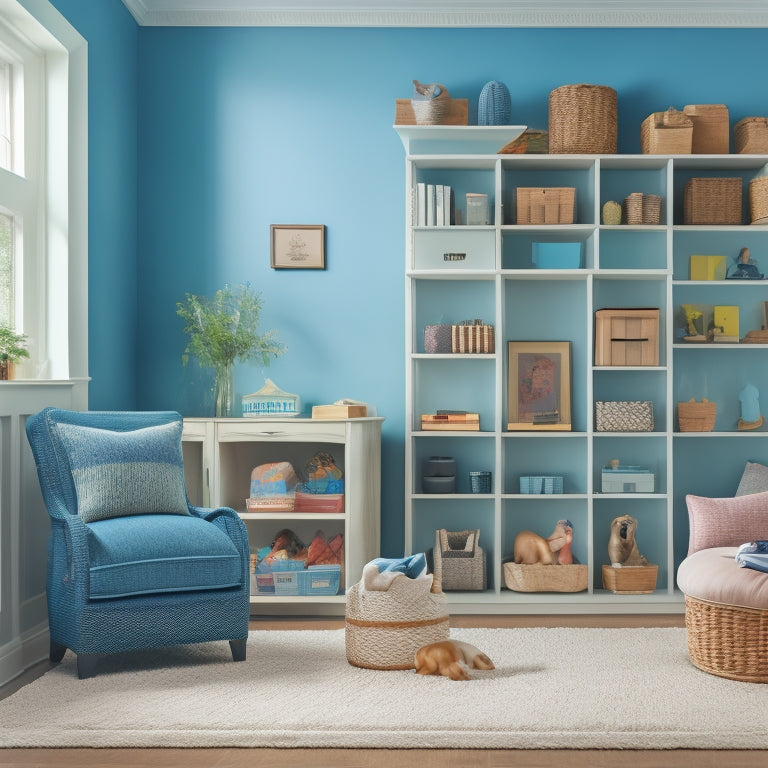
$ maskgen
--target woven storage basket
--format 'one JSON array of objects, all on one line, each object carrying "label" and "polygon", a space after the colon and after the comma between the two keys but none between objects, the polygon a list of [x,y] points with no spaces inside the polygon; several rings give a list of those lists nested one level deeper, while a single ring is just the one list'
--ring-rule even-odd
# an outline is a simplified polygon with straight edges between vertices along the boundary
[{"label": "woven storage basket", "polygon": [[716,417],[716,403],[703,399],[700,403],[692,399],[686,402],[678,402],[677,406],[678,410],[678,416],[679,428],[681,432],[711,432],[714,428]]},{"label": "woven storage basket", "polygon": [[640,139],[641,143],[641,152],[645,154],[690,154],[692,149],[693,121],[682,112],[671,107],[667,111],[653,113],[646,118],[641,125]]},{"label": "woven storage basket", "polygon": [[373,669],[389,670],[414,668],[415,652],[425,645],[449,639],[449,617],[446,597],[442,592],[431,593],[429,580],[414,580],[404,576],[395,578],[387,591],[363,590],[358,583],[349,589],[346,599],[345,643],[348,662],[355,666]]},{"label": "woven storage basket", "polygon": [[441,583],[443,590],[462,590],[477,591],[486,589],[487,581],[485,552],[479,545],[479,529],[453,532],[445,529],[438,529],[435,536],[434,561],[434,577]]},{"label": "woven storage basket", "polygon": [[740,225],[742,221],[742,178],[692,178],[687,181],[684,188],[684,225]]},{"label": "woven storage basket", "polygon": [[651,432],[654,428],[653,405],[652,401],[595,401],[595,426],[597,432]]},{"label": "woven storage basket", "polygon": [[737,122],[734,128],[734,140],[736,153],[753,154],[764,154],[768,153],[768,118],[764,117],[747,117]]},{"label": "woven storage basket", "polygon": [[563,85],[550,92],[548,103],[549,133],[549,151],[554,154],[573,153],[615,154],[617,150],[617,91],[607,86],[585,84]]},{"label": "woven storage basket", "polygon": [[749,187],[749,196],[750,216],[751,224],[764,224],[768,223],[768,177],[758,177],[751,181]]},{"label": "woven storage basket", "polygon": [[692,151],[695,154],[729,154],[729,115],[727,107],[722,104],[709,104],[707,105],[686,105],[682,111],[693,120]]},{"label": "woven storage basket", "polygon": [[642,214],[643,206],[643,194],[640,192],[635,192],[626,197],[623,202],[623,219],[627,225],[638,225],[643,223],[643,218]]},{"label": "woven storage basket", "polygon": [[580,564],[559,565],[527,564],[517,564],[513,562],[508,562],[503,565],[506,586],[511,590],[522,592],[577,592],[586,590],[588,586],[588,566]]},{"label": "woven storage basket", "polygon": [[660,195],[647,194],[643,194],[642,199],[642,223],[652,225],[659,224],[661,220],[661,205],[662,199]]},{"label": "woven storage basket", "polygon": [[618,594],[648,594],[655,591],[658,569],[658,565],[634,566],[623,566],[619,568],[615,568],[610,565],[602,564],[602,582],[604,588]]},{"label": "woven storage basket", "polygon": [[685,613],[689,655],[694,665],[708,673],[739,681],[768,683],[768,609],[755,609],[699,600],[685,595]]},{"label": "woven storage basket", "polygon": [[517,224],[570,224],[574,222],[575,210],[575,187],[538,187],[534,188],[518,187],[516,191],[517,213]]},{"label": "woven storage basket", "polygon": [[451,99],[448,90],[442,85],[437,84],[440,89],[439,95],[432,99],[412,99],[411,102],[415,119],[417,125],[437,125],[444,124],[450,111],[450,105]]}]

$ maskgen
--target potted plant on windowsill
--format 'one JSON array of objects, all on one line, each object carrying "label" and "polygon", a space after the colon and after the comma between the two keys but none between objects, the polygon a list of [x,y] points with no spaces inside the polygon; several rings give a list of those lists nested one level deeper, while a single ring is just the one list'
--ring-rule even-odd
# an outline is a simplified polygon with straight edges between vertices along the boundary
[{"label": "potted plant on windowsill", "polygon": [[187,293],[185,301],[176,303],[177,313],[185,322],[185,332],[189,334],[189,339],[181,360],[186,366],[190,356],[196,357],[201,366],[213,368],[215,372],[215,416],[231,416],[233,403],[233,369],[236,361],[258,360],[263,366],[268,366],[272,357],[277,357],[284,352],[284,345],[276,339],[276,333],[273,329],[259,334],[258,329],[263,303],[261,295],[246,284],[233,289],[228,285],[217,291],[211,299]]},{"label": "potted plant on windowsill", "polygon": [[11,328],[5,325],[0,325],[0,380],[9,380],[13,378],[13,366],[23,358],[29,358],[29,353],[25,346],[27,339],[26,335],[17,333]]}]

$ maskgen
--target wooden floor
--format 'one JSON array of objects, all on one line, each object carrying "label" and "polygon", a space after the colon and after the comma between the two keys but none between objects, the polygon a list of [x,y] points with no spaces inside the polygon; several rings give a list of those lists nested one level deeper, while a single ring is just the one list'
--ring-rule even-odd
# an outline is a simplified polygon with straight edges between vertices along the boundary
[{"label": "wooden floor", "polygon": [[[75,766],[98,766],[102,768],[196,768],[200,767],[255,768],[259,766],[279,766],[283,768],[372,768],[380,766],[391,768],[482,768],[558,766],[562,768],[635,768],[639,764],[647,768],[720,768],[765,768],[768,764],[768,751],[638,750],[418,750],[324,749],[156,749],[0,749],[0,767],[44,766],[48,768],[71,768]],[[526,626],[619,627],[655,627],[684,626],[683,615],[636,616],[454,616],[450,617],[452,627],[494,627],[505,628]],[[251,629],[338,629],[343,627],[343,619],[253,619]],[[0,689],[0,698],[4,698],[45,672],[51,666],[46,661]]]}]

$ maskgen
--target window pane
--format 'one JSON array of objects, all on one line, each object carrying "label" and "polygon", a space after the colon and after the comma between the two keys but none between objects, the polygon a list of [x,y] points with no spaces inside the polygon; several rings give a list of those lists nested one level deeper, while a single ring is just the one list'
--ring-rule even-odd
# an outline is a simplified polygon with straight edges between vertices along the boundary
[{"label": "window pane", "polygon": [[11,123],[11,68],[10,63],[0,60],[0,167],[11,170],[12,166]]},{"label": "window pane", "polygon": [[5,214],[0,213],[0,324],[14,327],[14,308],[13,295],[14,279],[13,238],[13,218]]}]

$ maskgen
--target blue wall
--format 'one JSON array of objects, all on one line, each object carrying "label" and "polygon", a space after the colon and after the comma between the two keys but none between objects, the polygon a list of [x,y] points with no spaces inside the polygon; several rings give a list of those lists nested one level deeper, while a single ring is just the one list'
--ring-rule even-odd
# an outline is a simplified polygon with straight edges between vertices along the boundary
[{"label": "blue wall", "polygon": [[[141,28],[137,33],[119,1],[55,0],[89,41],[91,81],[91,407],[124,407],[136,387],[134,406],[142,408],[176,408],[186,415],[209,415],[209,382],[200,370],[180,365],[185,339],[174,305],[187,292],[211,294],[225,283],[250,282],[266,299],[262,328],[276,328],[289,351],[264,372],[282,388],[300,394],[306,407],[348,396],[374,403],[384,417],[382,543],[384,555],[401,553],[403,529],[404,393],[404,151],[393,129],[395,98],[410,96],[412,78],[445,84],[453,96],[469,99],[472,118],[483,83],[498,78],[511,89],[514,122],[546,128],[548,92],[565,83],[589,82],[611,85],[619,91],[619,152],[639,152],[639,124],[650,112],[691,103],[727,103],[733,124],[744,116],[766,114],[761,73],[768,71],[768,30],[501,29]],[[326,271],[274,271],[269,266],[270,223],[321,223],[327,226]],[[236,371],[236,390],[241,394],[259,389],[264,379],[258,368],[245,364]],[[138,180],[130,127],[135,88],[138,120]],[[138,210],[138,242],[132,228]]]},{"label": "blue wall", "polygon": [[137,63],[139,27],[120,0],[97,2],[90,0],[51,0],[53,4],[88,42],[89,152],[89,366],[92,380],[89,390],[89,404],[92,409],[127,409],[136,407],[136,346],[139,341],[136,330],[138,272],[137,267],[138,240],[137,219]]}]

